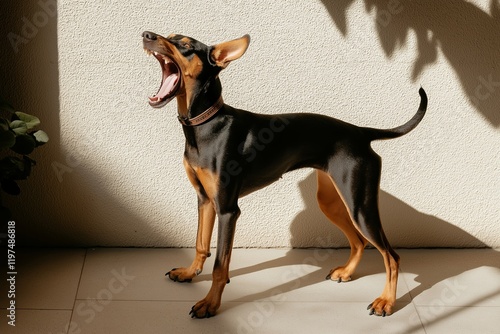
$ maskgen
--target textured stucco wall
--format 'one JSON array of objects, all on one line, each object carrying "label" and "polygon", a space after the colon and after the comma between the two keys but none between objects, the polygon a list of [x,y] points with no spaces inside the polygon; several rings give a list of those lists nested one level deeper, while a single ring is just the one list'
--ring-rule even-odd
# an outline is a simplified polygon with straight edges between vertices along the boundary
[{"label": "textured stucco wall", "polygon": [[[4,1],[0,12],[2,44],[0,50],[2,78],[0,93],[19,109],[39,116],[52,141],[33,155],[38,164],[31,178],[22,184],[22,196],[4,199],[16,214],[19,244],[134,246],[194,246],[196,224],[196,198],[182,168],[183,134],[176,118],[175,102],[160,111],[149,108],[146,97],[156,91],[161,76],[156,62],[142,53],[141,32],[148,29],[162,34],[183,33],[210,44],[250,34],[253,40],[247,53],[223,72],[224,99],[229,105],[265,113],[318,112],[364,126],[387,128],[403,124],[414,114],[419,103],[418,88],[423,85],[429,96],[428,113],[418,128],[402,139],[373,143],[384,162],[380,197],[381,213],[386,232],[394,247],[438,246],[500,246],[500,53],[500,10],[486,1],[361,1],[252,1],[140,1],[57,1],[57,16],[50,10],[56,1],[44,0],[38,2]],[[311,169],[286,174],[280,181],[239,201],[242,210],[234,245],[241,247],[347,247],[346,238],[321,215],[315,201],[315,177]],[[9,32],[25,39],[13,47]]]}]

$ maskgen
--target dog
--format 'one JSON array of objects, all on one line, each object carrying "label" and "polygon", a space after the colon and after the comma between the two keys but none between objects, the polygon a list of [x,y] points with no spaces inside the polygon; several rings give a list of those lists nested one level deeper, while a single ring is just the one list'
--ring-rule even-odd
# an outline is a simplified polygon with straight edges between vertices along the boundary
[{"label": "dog", "polygon": [[370,147],[371,141],[400,137],[415,128],[424,117],[427,107],[427,96],[423,88],[419,89],[420,103],[418,110],[411,120],[396,128],[384,130],[356,126],[324,115],[309,113],[295,113],[275,115],[264,115],[234,108],[224,103],[219,73],[246,52],[250,42],[249,36],[209,46],[187,36],[172,34],[166,37],[145,30],[142,36],[144,49],[148,55],[152,55],[159,61],[162,71],[162,81],[157,93],[149,98],[149,105],[159,109],[176,97],[179,118],[185,137],[184,166],[189,180],[196,191],[198,202],[198,225],[195,257],[190,267],[174,268],[165,275],[175,282],[189,282],[202,272],[205,260],[210,256],[210,244],[215,218],[218,217],[218,236],[211,288],[205,298],[195,304],[190,311],[191,317],[204,318],[214,316],[221,303],[222,292],[229,281],[229,266],[236,224],[240,211],[238,204],[239,198],[264,187],[279,179],[286,172],[305,167],[317,169],[317,199],[321,210],[347,237],[352,250],[346,264],[331,270],[326,279],[341,282],[349,281],[361,259],[365,246],[370,242],[382,254],[386,271],[386,283],[381,295],[368,306],[369,314],[384,316],[392,314],[395,302],[400,258],[390,245],[384,233],[379,216],[378,195],[381,172],[381,159]]}]

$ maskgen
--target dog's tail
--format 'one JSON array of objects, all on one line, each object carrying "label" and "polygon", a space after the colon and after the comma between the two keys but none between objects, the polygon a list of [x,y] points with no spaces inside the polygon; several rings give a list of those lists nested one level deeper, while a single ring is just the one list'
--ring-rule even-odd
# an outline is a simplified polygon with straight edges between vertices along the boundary
[{"label": "dog's tail", "polygon": [[406,134],[412,130],[420,123],[424,116],[426,112],[428,100],[426,93],[423,88],[419,88],[419,94],[421,99],[419,108],[417,112],[413,117],[413,118],[406,123],[398,127],[390,129],[384,129],[364,128],[368,137],[370,141],[375,140],[396,138],[402,136]]}]

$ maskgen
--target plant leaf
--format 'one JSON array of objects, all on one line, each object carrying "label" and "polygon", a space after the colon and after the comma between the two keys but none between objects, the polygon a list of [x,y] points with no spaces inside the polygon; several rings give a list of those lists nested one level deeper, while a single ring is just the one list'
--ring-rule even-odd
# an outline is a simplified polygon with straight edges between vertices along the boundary
[{"label": "plant leaf", "polygon": [[11,129],[17,134],[15,135],[23,135],[27,133],[28,128],[26,122],[25,122],[21,120],[14,120],[16,121],[12,121],[10,124]]},{"label": "plant leaf", "polygon": [[33,134],[38,145],[41,145],[47,143],[49,139],[48,135],[43,131],[41,130],[39,130],[34,133]]},{"label": "plant leaf", "polygon": [[1,186],[3,190],[7,193],[11,195],[19,195],[20,193],[20,189],[16,182],[13,180],[9,179],[5,179],[1,181]]},{"label": "plant leaf", "polygon": [[0,111],[5,111],[10,113],[14,113],[15,111],[11,104],[1,98],[0,99]]},{"label": "plant leaf", "polygon": [[16,138],[16,142],[11,148],[13,151],[19,154],[23,155],[27,155],[29,154],[35,149],[36,145],[35,139],[34,139],[29,135],[24,134],[22,135],[18,135]]},{"label": "plant leaf", "polygon": [[30,174],[31,174],[32,166],[35,165],[35,161],[31,159],[25,155],[24,157],[23,155],[23,162],[22,160],[23,165],[22,167],[22,171],[20,171],[20,178],[12,178],[15,180],[23,180],[27,179]]},{"label": "plant leaf", "polygon": [[10,129],[9,124],[9,123],[6,119],[2,118],[0,118],[0,131],[8,131]]},{"label": "plant leaf", "polygon": [[27,128],[30,129],[31,129],[39,125],[40,124],[40,120],[35,116],[31,115],[21,112],[17,111],[19,112],[15,112],[15,113],[19,119],[20,120],[26,123]]},{"label": "plant leaf", "polygon": [[23,160],[17,157],[13,157],[9,156],[4,158],[0,160],[0,175],[2,180],[6,179],[19,180],[24,180],[30,175],[32,166],[36,164],[33,160],[26,156],[23,157]]},{"label": "plant leaf", "polygon": [[4,149],[12,147],[15,144],[16,140],[16,136],[12,131],[8,130],[6,131],[1,131],[0,134],[0,149]]}]

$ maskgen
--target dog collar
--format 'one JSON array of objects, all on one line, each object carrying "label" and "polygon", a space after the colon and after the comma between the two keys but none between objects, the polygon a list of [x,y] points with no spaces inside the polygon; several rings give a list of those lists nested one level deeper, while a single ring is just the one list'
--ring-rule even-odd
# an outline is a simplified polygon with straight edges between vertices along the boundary
[{"label": "dog collar", "polygon": [[222,96],[221,95],[217,101],[216,101],[214,105],[213,105],[202,113],[195,117],[191,118],[178,116],[178,119],[181,124],[187,126],[196,126],[201,124],[205,122],[214,116],[222,107],[224,103]]}]

